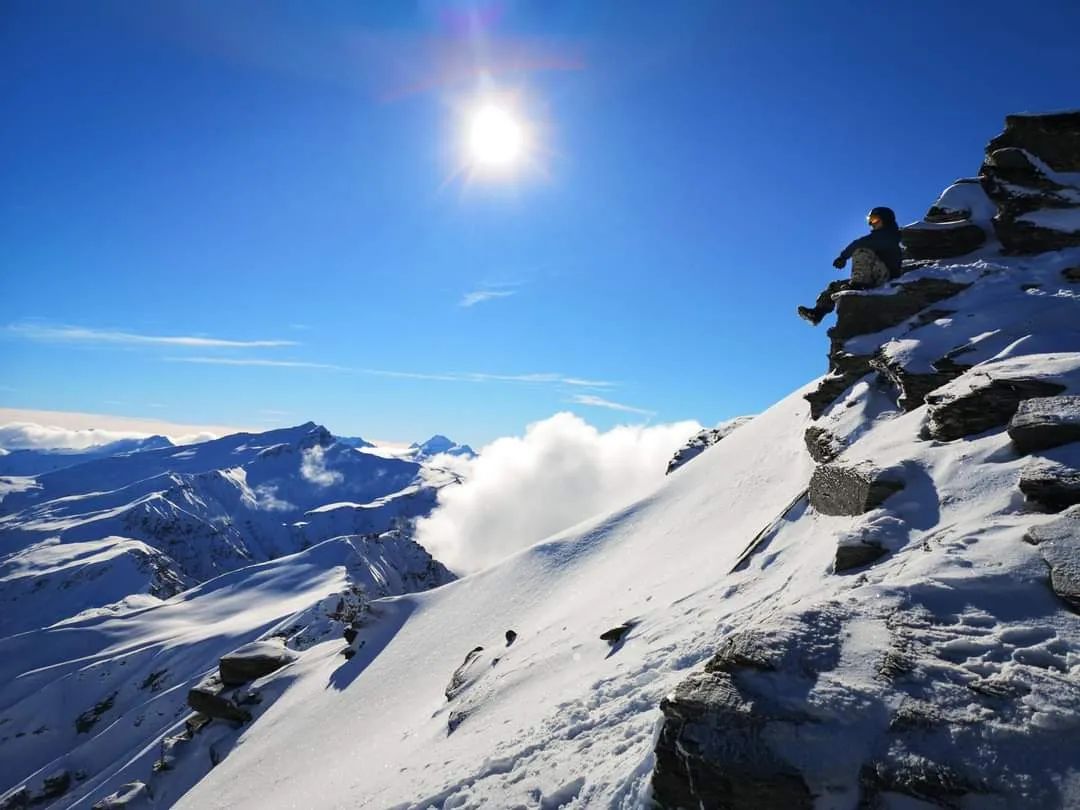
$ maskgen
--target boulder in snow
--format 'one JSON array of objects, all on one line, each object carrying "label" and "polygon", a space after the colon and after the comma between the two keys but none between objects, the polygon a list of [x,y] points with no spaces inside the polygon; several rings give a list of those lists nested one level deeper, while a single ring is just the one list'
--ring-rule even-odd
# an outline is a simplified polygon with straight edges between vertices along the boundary
[{"label": "boulder in snow", "polygon": [[1008,432],[1016,448],[1024,453],[1042,450],[1073,442],[1080,441],[1080,396],[1056,396],[1025,400],[1020,403],[1008,426]]},{"label": "boulder in snow", "polygon": [[463,662],[453,673],[451,679],[444,692],[447,699],[452,700],[474,681],[480,669],[477,665],[480,653],[485,649],[481,646],[477,646],[467,654]]},{"label": "boulder in snow", "polygon": [[219,692],[215,686],[203,683],[189,690],[187,697],[187,705],[194,710],[210,717],[236,723],[245,723],[251,720],[251,714],[245,709],[240,707]]},{"label": "boulder in snow", "polygon": [[872,334],[900,324],[935,303],[957,295],[971,285],[940,278],[927,277],[906,283],[898,283],[867,293],[844,293],[837,297],[837,322],[828,332],[831,338],[842,340],[864,334]]},{"label": "boulder in snow", "polygon": [[816,425],[808,427],[804,434],[804,441],[808,452],[813,459],[820,464],[831,462],[843,451],[845,445],[841,439],[825,428]]},{"label": "boulder in snow", "polygon": [[253,641],[220,658],[219,671],[222,683],[228,686],[241,685],[273,672],[296,659],[296,654],[289,650],[278,640]]},{"label": "boulder in snow", "polygon": [[1026,466],[1020,475],[1019,488],[1027,498],[1053,511],[1059,511],[1075,504],[1080,504],[1080,470],[1058,463],[1041,459]]},{"label": "boulder in snow", "polygon": [[1080,613],[1080,505],[1070,509],[1051,522],[1030,529],[1024,539],[1038,546],[1041,556],[1049,568],[1050,576],[1050,585],[1053,591],[1075,611]]},{"label": "boulder in snow", "polygon": [[1048,380],[1019,378],[992,378],[984,375],[960,391],[941,391],[930,393],[926,398],[929,415],[927,430],[931,437],[943,441],[950,441],[1005,425],[1016,412],[1021,401],[1033,398],[1052,396],[1065,392],[1065,386]]},{"label": "boulder in snow", "polygon": [[834,571],[839,572],[861,567],[877,560],[887,553],[887,549],[876,543],[853,539],[838,544],[834,561]]},{"label": "boulder in snow", "polygon": [[948,258],[966,255],[980,247],[986,242],[987,234],[983,228],[972,222],[921,222],[906,226],[901,229],[902,241],[905,248],[905,255],[909,258],[918,260]]},{"label": "boulder in snow", "polygon": [[98,801],[92,806],[92,810],[117,810],[130,807],[140,802],[147,796],[147,787],[145,783],[136,780],[121,786],[118,790]]},{"label": "boulder in snow", "polygon": [[878,507],[891,495],[904,488],[904,483],[896,470],[879,470],[867,464],[849,465],[832,463],[819,465],[812,475],[809,487],[809,501],[816,511],[825,515],[848,516],[861,515]]}]

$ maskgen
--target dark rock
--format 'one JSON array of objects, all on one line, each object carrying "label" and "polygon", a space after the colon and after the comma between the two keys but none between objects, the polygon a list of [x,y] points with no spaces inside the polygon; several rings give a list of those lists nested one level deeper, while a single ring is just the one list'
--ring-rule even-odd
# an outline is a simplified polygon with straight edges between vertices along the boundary
[{"label": "dark rock", "polygon": [[1064,268],[1061,272],[1063,277],[1067,282],[1074,283],[1080,283],[1080,266]]},{"label": "dark rock", "polygon": [[1019,451],[1025,453],[1047,449],[1080,440],[1080,396],[1053,396],[1021,401],[1008,426],[1009,436]]},{"label": "dark rock", "polygon": [[875,543],[861,542],[840,543],[837,547],[834,563],[834,571],[839,572],[848,570],[866,565],[875,561],[887,553],[887,549]]},{"label": "dark rock", "polygon": [[860,515],[875,509],[894,493],[905,488],[896,471],[882,471],[865,464],[854,466],[831,463],[819,465],[812,475],[809,487],[809,501],[817,512],[827,515]]},{"label": "dark rock", "polygon": [[454,710],[449,713],[447,724],[447,731],[448,735],[452,734],[469,716],[469,712],[466,710]]},{"label": "dark rock", "polygon": [[[915,799],[933,806],[948,808],[1002,806],[997,804],[988,805],[984,802],[993,794],[984,785],[966,778],[949,766],[934,762],[921,756],[909,754],[901,761],[880,762],[865,765],[860,773],[861,802],[860,807],[872,808],[910,806],[910,801],[902,804],[882,803],[889,794],[897,794]],[[928,727],[932,727],[934,721],[931,717]]]},{"label": "dark rock", "polygon": [[251,720],[251,714],[246,710],[234,704],[231,700],[216,692],[212,686],[200,685],[189,690],[187,697],[187,704],[193,710],[214,718],[236,723],[245,723]]},{"label": "dark rock", "polygon": [[1025,150],[1035,155],[1056,171],[1067,172],[1080,172],[1080,112],[1067,112],[1063,113],[1007,115],[1003,132],[991,140],[987,148],[988,155],[1001,148],[1014,147]]},{"label": "dark rock", "polygon": [[1080,246],[1080,231],[1067,231],[1045,227],[1017,218],[1011,218],[1006,215],[999,215],[993,222],[996,235],[1001,242],[1005,253],[1012,254],[1033,254],[1051,251],[1063,250],[1071,247]]},{"label": "dark rock", "polygon": [[811,426],[804,432],[804,441],[808,452],[813,459],[820,464],[831,462],[844,450],[845,445],[843,441],[825,428],[817,426]]},{"label": "dark rock", "polygon": [[226,685],[240,685],[264,676],[277,670],[296,659],[296,654],[274,641],[256,641],[241,647],[220,659],[219,670],[221,681]]},{"label": "dark rock", "polygon": [[800,773],[771,750],[764,734],[769,721],[781,718],[755,713],[752,700],[742,694],[727,674],[696,673],[680,683],[672,694],[662,700],[660,707],[665,719],[657,742],[655,767],[652,779],[653,798],[659,808],[729,808],[733,810],[809,810],[814,806],[812,794]]},{"label": "dark rock", "polygon": [[840,619],[827,611],[816,611],[796,618],[793,625],[735,633],[729,636],[702,672],[692,673],[660,704],[664,719],[655,750],[655,767],[652,779],[654,801],[661,808],[735,808],[739,810],[796,810],[813,807],[815,801],[801,772],[780,753],[786,743],[798,737],[806,726],[818,722],[780,694],[774,678],[783,677],[795,691],[808,691],[821,672],[834,668],[839,660]]},{"label": "dark rock", "polygon": [[609,629],[600,635],[600,639],[606,641],[613,646],[622,641],[626,634],[638,624],[635,620],[630,620],[616,627]]},{"label": "dark rock", "polygon": [[1024,539],[1038,546],[1039,552],[1049,568],[1050,588],[1073,610],[1080,613],[1080,506],[1074,506],[1053,521],[1031,528]]},{"label": "dark rock", "polygon": [[830,406],[847,390],[871,371],[868,358],[862,358],[865,362],[865,370],[859,371],[833,371],[823,377],[817,388],[803,397],[810,405],[811,419],[819,419]]},{"label": "dark rock", "polygon": [[358,635],[358,629],[350,625],[344,629],[343,636],[347,643],[351,645],[354,642]]},{"label": "dark rock", "polygon": [[448,700],[451,700],[465,688],[470,683],[469,672],[476,660],[478,656],[484,649],[482,646],[477,646],[470,651],[466,656],[463,662],[454,672],[449,683],[444,692]]},{"label": "dark rock", "polygon": [[936,392],[930,393],[926,398],[929,416],[927,431],[931,437],[943,441],[950,441],[1005,425],[1017,411],[1020,402],[1027,399],[1057,395],[1066,390],[1063,385],[1043,380],[1022,378],[1012,379],[988,379],[984,383],[958,396]]},{"label": "dark rock", "polygon": [[506,646],[509,646],[513,644],[517,637],[517,633],[512,629],[506,631],[505,636],[506,642]]},{"label": "dark rock", "polygon": [[748,421],[752,417],[738,417],[713,428],[701,430],[693,436],[680,448],[676,452],[668,464],[665,474],[670,474],[698,456],[705,450],[719,442],[737,428]]},{"label": "dark rock", "polygon": [[134,781],[123,785],[120,789],[99,801],[92,806],[92,810],[119,810],[119,808],[126,808],[135,804],[145,797],[148,788],[142,781]]},{"label": "dark rock", "polygon": [[827,334],[835,340],[843,340],[863,334],[872,334],[902,323],[932,304],[956,295],[971,285],[935,278],[923,278],[907,283],[897,283],[880,293],[856,295],[840,295],[837,300],[837,321]]},{"label": "dark rock", "polygon": [[1063,465],[1050,462],[1041,462],[1029,465],[1022,471],[1019,483],[1019,488],[1027,498],[1053,511],[1059,511],[1075,504],[1080,504],[1080,471]]},{"label": "dark rock", "polygon": [[886,357],[880,349],[871,362],[872,367],[878,371],[879,375],[893,386],[898,393],[897,405],[906,411],[912,411],[924,404],[927,395],[961,375],[969,367],[953,363],[945,369],[926,372],[912,372],[895,359]]},{"label": "dark rock", "polygon": [[76,729],[78,733],[85,733],[91,730],[103,714],[110,710],[114,703],[118,693],[114,691],[111,695],[96,704],[91,708],[80,714],[75,723]]},{"label": "dark rock", "polygon": [[22,810],[31,806],[31,793],[28,787],[22,786],[10,794],[0,802],[0,810]]},{"label": "dark rock", "polygon": [[987,235],[983,228],[970,222],[957,222],[946,224],[936,224],[932,223],[903,227],[901,233],[906,255],[913,259],[935,259],[956,257],[968,254],[986,243]]},{"label": "dark rock", "polygon": [[65,770],[60,770],[44,778],[43,783],[42,791],[35,800],[42,803],[52,800],[61,796],[69,790],[72,782],[71,774]]}]

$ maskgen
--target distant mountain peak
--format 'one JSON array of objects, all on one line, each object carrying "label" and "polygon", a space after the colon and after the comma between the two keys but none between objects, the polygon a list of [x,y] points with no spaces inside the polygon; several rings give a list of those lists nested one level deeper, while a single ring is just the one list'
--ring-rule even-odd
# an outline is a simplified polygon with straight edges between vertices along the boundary
[{"label": "distant mountain peak", "polygon": [[440,454],[446,454],[458,456],[474,457],[476,453],[471,447],[457,443],[442,434],[435,434],[424,442],[411,444],[409,449],[414,451],[414,455],[418,458],[426,458]]}]

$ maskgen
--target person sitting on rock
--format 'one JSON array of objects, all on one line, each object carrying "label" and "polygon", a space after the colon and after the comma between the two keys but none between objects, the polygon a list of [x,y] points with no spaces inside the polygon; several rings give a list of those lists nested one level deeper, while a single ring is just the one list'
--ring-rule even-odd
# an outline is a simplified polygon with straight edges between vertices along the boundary
[{"label": "person sitting on rock", "polygon": [[878,206],[869,211],[867,220],[871,229],[870,233],[851,242],[832,264],[838,269],[842,269],[848,259],[852,260],[851,279],[831,282],[819,296],[814,307],[799,306],[797,310],[800,316],[811,323],[816,325],[835,308],[834,294],[851,289],[868,289],[880,286],[901,274],[901,237],[894,212],[888,207]]}]

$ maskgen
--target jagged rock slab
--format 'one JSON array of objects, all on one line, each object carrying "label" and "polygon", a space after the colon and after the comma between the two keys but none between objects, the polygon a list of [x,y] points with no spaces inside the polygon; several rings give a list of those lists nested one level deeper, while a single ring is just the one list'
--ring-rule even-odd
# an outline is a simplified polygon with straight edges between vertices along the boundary
[{"label": "jagged rock slab", "polygon": [[954,296],[968,288],[969,284],[937,278],[922,278],[911,282],[896,284],[880,293],[868,294],[842,294],[837,299],[837,322],[828,332],[830,339],[843,340],[865,334],[872,334],[901,323],[915,315],[932,304]]},{"label": "jagged rock slab", "polygon": [[932,392],[926,398],[929,414],[927,430],[931,437],[943,441],[949,441],[976,434],[1007,424],[1017,410],[1021,401],[1034,398],[1053,396],[1067,390],[1064,385],[1042,379],[1008,378],[987,378],[980,384],[973,384],[970,389],[959,395],[954,395],[950,392]]},{"label": "jagged rock slab", "polygon": [[879,559],[887,553],[887,549],[876,543],[854,540],[838,544],[833,567],[834,573],[849,570],[867,565]]},{"label": "jagged rock slab", "polygon": [[1041,556],[1049,568],[1051,589],[1076,612],[1080,612],[1080,507],[1073,507],[1053,521],[1030,529],[1024,539],[1038,546]]},{"label": "jagged rock slab", "polygon": [[878,371],[879,375],[890,383],[898,393],[897,403],[904,411],[911,411],[923,405],[927,396],[934,391],[961,375],[968,367],[960,365],[952,365],[944,369],[925,372],[912,371],[895,358],[889,357],[880,349],[871,362],[872,367]]},{"label": "jagged rock slab", "polygon": [[819,465],[812,475],[809,487],[809,503],[821,514],[839,516],[852,516],[864,514],[878,507],[889,497],[904,487],[904,483],[896,470],[879,470],[867,464],[849,465],[831,463]]},{"label": "jagged rock slab", "polygon": [[1041,460],[1025,467],[1021,474],[1019,488],[1028,499],[1036,502],[1053,511],[1059,511],[1075,504],[1080,504],[1080,470],[1050,461]]},{"label": "jagged rock slab", "polygon": [[1080,112],[1070,112],[1043,114],[1013,114],[1006,117],[1005,130],[988,143],[987,153],[1007,147],[1021,148],[1037,156],[1056,171],[1069,172],[1080,172]]},{"label": "jagged rock slab", "polygon": [[937,259],[963,256],[979,248],[986,242],[987,236],[986,231],[978,225],[968,222],[923,222],[901,228],[902,239],[907,257],[913,259]]},{"label": "jagged rock slab", "polygon": [[825,428],[818,426],[811,426],[804,432],[804,440],[808,452],[815,462],[822,464],[828,463],[836,459],[845,448],[845,442]]},{"label": "jagged rock slab", "polygon": [[245,723],[251,720],[251,714],[245,709],[238,706],[226,697],[215,691],[213,687],[200,685],[193,688],[188,692],[187,699],[188,706],[195,711],[217,719],[238,723]]},{"label": "jagged rock slab", "polygon": [[1022,401],[1009,423],[1008,432],[1017,449],[1025,453],[1047,449],[1080,440],[1080,395],[1046,397]]},{"label": "jagged rock slab", "polygon": [[228,686],[240,685],[276,671],[297,658],[296,654],[285,648],[279,641],[255,641],[241,647],[220,659],[219,672],[222,683]]},{"label": "jagged rock slab", "polygon": [[447,699],[452,700],[474,681],[478,670],[476,665],[480,654],[484,650],[483,646],[477,646],[467,654],[463,662],[454,672],[444,692]]},{"label": "jagged rock slab", "polygon": [[668,464],[665,474],[670,474],[698,456],[707,449],[724,438],[737,428],[752,419],[749,415],[728,420],[715,427],[702,430],[695,434],[680,448],[676,452]]}]

